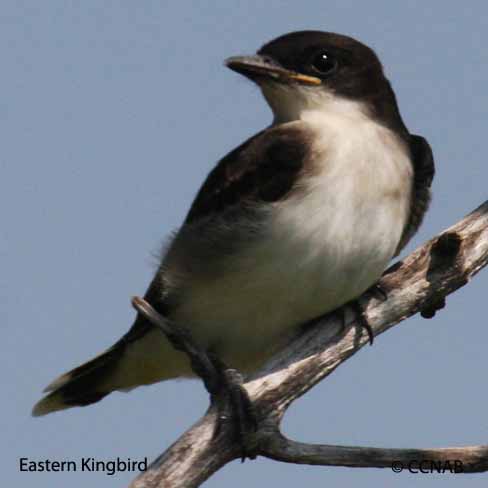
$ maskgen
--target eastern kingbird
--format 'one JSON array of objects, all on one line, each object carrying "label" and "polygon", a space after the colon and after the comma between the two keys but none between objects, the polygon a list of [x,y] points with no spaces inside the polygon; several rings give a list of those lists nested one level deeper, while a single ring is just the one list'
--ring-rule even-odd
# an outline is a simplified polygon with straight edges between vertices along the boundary
[{"label": "eastern kingbird", "polygon": [[[230,57],[225,65],[256,83],[273,111],[274,122],[221,159],[201,187],[185,220],[167,248],[145,298],[163,316],[190,329],[195,340],[230,365],[246,372],[253,371],[297,333],[300,326],[357,298],[378,280],[391,259],[398,254],[417,230],[428,207],[434,166],[431,149],[424,138],[409,133],[401,118],[394,93],[373,50],[348,36],[316,31],[304,31],[287,34],[264,45],[255,56]],[[172,347],[162,332],[138,314],[131,329],[107,351],[56,379],[45,390],[50,393],[34,406],[33,415],[38,416],[66,408],[94,403],[116,390],[126,390],[172,378],[193,376],[187,356]]]}]

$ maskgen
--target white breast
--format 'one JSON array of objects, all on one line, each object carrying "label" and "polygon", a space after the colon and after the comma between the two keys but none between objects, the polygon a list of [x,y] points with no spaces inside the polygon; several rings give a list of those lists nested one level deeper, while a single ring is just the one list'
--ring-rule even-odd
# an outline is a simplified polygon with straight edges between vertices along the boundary
[{"label": "white breast", "polygon": [[301,288],[306,287],[310,297],[316,298],[317,309],[327,303],[329,309],[333,309],[359,295],[376,281],[394,254],[402,233],[408,213],[412,172],[411,164],[401,141],[387,129],[369,120],[360,120],[322,115],[310,121],[319,135],[317,139],[315,169],[302,184],[302,189],[287,200],[279,204],[272,229],[275,241],[282,243],[283,258],[293,267],[291,273],[295,275],[295,283]]},{"label": "white breast", "polygon": [[[316,91],[304,97],[279,86],[264,94],[270,102],[276,96],[279,100],[274,118],[281,123],[301,124],[314,133],[313,158],[297,188],[284,201],[263,205],[264,221],[259,221],[258,238],[245,238],[250,225],[240,221],[238,216],[222,225],[214,222],[203,222],[201,226],[179,233],[165,259],[166,277],[178,299],[170,318],[190,329],[202,345],[213,348],[226,363],[245,371],[256,367],[287,340],[299,325],[328,312],[357,297],[377,280],[394,254],[401,237],[408,214],[412,176],[412,168],[405,148],[392,132],[366,117],[362,105]],[[129,346],[111,383],[118,388],[126,388],[174,377],[192,375],[187,358],[173,348],[159,331],[154,330]],[[229,228],[233,252],[229,253]]]},{"label": "white breast", "polygon": [[199,340],[217,350],[225,360],[242,369],[251,368],[285,340],[297,326],[336,308],[358,296],[377,280],[394,254],[402,233],[408,213],[412,168],[403,144],[387,129],[362,116],[352,117],[334,113],[311,113],[305,122],[316,135],[313,166],[296,191],[288,199],[274,204],[262,239],[242,250],[227,267],[228,272],[214,280],[210,277],[191,286],[190,300],[185,300],[178,309],[174,318],[191,327]]}]

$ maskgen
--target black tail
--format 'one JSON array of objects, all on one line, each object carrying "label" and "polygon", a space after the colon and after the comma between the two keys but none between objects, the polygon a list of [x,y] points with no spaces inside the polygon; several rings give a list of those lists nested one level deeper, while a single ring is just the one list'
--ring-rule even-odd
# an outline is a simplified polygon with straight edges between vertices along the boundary
[{"label": "black tail", "polygon": [[51,383],[44,391],[49,393],[35,405],[32,411],[32,416],[41,416],[56,411],[65,409],[76,406],[85,406],[100,400],[112,391],[106,387],[107,380],[115,369],[119,360],[123,353],[125,346],[124,342],[120,341],[103,353],[95,358],[64,374]]}]

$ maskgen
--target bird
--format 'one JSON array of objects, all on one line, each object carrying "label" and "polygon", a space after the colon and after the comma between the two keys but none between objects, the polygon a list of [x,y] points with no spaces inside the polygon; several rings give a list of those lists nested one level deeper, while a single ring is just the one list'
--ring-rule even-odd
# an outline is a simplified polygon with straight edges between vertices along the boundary
[{"label": "bird", "polygon": [[[378,281],[390,261],[399,254],[419,228],[431,201],[431,186],[435,171],[432,151],[426,138],[410,133],[402,119],[394,91],[374,50],[359,41],[341,34],[310,30],[287,33],[264,44],[255,55],[229,57],[225,66],[256,84],[272,111],[272,122],[221,159],[212,169],[197,194],[183,223],[163,249],[160,264],[144,298],[157,312],[175,324],[186,327],[200,346],[245,374],[254,371],[295,336],[303,325],[356,299]],[[46,395],[32,408],[34,416],[97,402],[109,394],[176,378],[190,378],[194,375],[187,356],[173,347],[161,331],[138,313],[130,330],[103,353],[57,378],[45,389]]]}]

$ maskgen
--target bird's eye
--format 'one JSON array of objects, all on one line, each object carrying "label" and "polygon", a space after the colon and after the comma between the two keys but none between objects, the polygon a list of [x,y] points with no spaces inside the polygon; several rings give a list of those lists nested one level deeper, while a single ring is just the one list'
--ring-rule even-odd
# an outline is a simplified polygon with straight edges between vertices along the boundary
[{"label": "bird's eye", "polygon": [[322,74],[328,74],[335,70],[337,66],[337,61],[328,53],[323,51],[313,56],[311,63],[312,68],[316,71]]}]

